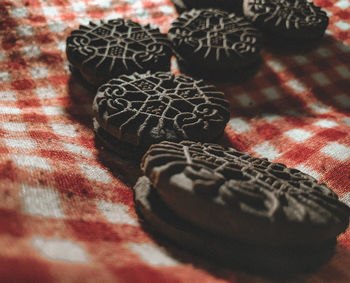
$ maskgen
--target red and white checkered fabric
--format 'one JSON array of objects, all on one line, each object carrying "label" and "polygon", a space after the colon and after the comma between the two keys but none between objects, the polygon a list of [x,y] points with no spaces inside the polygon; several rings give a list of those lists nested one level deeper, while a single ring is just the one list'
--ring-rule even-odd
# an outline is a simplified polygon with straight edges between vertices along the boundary
[{"label": "red and white checkered fabric", "polygon": [[[124,184],[117,171],[113,173],[104,165],[102,154],[95,148],[94,135],[91,129],[91,105],[93,94],[71,78],[65,55],[65,40],[71,30],[91,20],[127,17],[143,23],[157,24],[165,33],[177,13],[169,0],[21,0],[1,0],[0,5],[0,265],[0,282],[239,282],[267,282],[268,280],[243,273],[221,269],[213,266],[180,250],[171,255],[157,244],[140,226],[135,212],[131,189]],[[241,84],[219,86],[231,101],[232,117],[226,129],[225,143],[230,144],[240,150],[297,168],[324,182],[336,192],[345,203],[350,203],[350,0],[315,0],[316,4],[325,8],[330,18],[330,24],[325,39],[319,47],[305,54],[286,55],[263,50],[263,64],[257,76]],[[294,282],[350,282],[350,230],[340,236],[336,253],[332,260],[314,273],[297,277]]]}]

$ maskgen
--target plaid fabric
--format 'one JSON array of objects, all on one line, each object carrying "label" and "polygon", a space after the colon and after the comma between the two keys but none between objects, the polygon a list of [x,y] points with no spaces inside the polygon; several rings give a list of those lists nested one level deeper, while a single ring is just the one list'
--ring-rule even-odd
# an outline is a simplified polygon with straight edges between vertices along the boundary
[{"label": "plaid fabric", "polygon": [[[159,25],[162,31],[166,32],[170,23],[176,16],[175,9],[169,0],[81,0],[77,1],[59,0],[1,0],[0,5],[0,275],[0,282],[265,282],[269,280],[239,272],[222,269],[179,249],[165,249],[140,227],[134,207],[132,191],[123,181],[123,173],[111,163],[108,155],[96,149],[91,119],[91,103],[94,94],[70,77],[65,52],[65,40],[71,30],[92,20],[120,17],[127,17],[141,22]],[[244,151],[295,167],[310,174],[331,187],[344,202],[350,203],[350,49],[350,0],[315,0],[316,4],[325,8],[330,16],[330,23],[324,40],[320,46],[305,54],[285,54],[263,50],[263,64],[257,76],[241,84],[219,86],[231,101],[232,117],[226,129],[224,142]],[[350,282],[350,232],[339,236],[336,254],[331,261],[312,274],[298,276],[294,282]]]}]

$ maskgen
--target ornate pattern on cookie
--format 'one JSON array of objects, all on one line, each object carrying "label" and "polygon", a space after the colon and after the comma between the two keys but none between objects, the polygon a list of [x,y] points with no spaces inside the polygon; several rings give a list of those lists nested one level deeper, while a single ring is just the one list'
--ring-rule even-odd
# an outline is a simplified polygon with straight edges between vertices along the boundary
[{"label": "ornate pattern on cookie", "polygon": [[97,139],[95,143],[97,146],[98,142],[102,145],[104,149],[106,149],[110,152],[114,152],[121,158],[127,159],[129,161],[139,161],[142,157],[145,152],[141,151],[134,145],[117,139],[102,128],[99,124],[95,118],[93,118],[93,128],[95,135]]},{"label": "ornate pattern on cookie", "polygon": [[[171,190],[189,192],[191,198],[197,197],[201,201],[218,205],[233,214],[232,228],[242,229],[236,226],[242,215],[250,219],[255,219],[254,225],[277,224],[289,225],[293,235],[291,241],[298,241],[296,233],[302,233],[305,226],[314,227],[316,231],[325,230],[317,237],[321,238],[327,234],[326,238],[331,238],[344,231],[348,224],[350,209],[346,205],[339,201],[337,195],[324,184],[319,184],[314,178],[295,169],[288,168],[282,164],[270,162],[266,159],[253,157],[247,153],[242,153],[231,148],[226,148],[213,144],[205,144],[186,141],[179,143],[165,142],[152,146],[143,159],[141,168],[150,179],[163,198],[172,193]],[[167,202],[174,208],[185,200],[182,199],[173,200]],[[209,223],[210,228],[215,227],[215,223]],[[205,216],[199,221],[206,221]],[[305,241],[310,240],[306,234]],[[192,218],[193,214],[185,216]],[[217,232],[222,232],[220,226]],[[228,220],[227,226],[232,220]]]},{"label": "ornate pattern on cookie", "polygon": [[270,32],[286,32],[282,36],[286,37],[290,36],[291,37],[314,38],[322,35],[328,24],[328,18],[325,12],[311,2],[306,0],[244,0],[243,9],[245,16],[257,24],[263,29],[268,28]]},{"label": "ornate pattern on cookie", "polygon": [[211,9],[196,10],[195,9],[184,13],[174,21],[173,21],[169,30],[169,36],[173,43],[174,47],[183,61],[194,62],[205,66],[209,69],[216,69],[236,68],[250,64],[259,58],[260,40],[260,36],[258,30],[248,21],[242,17],[237,16],[233,13],[228,13],[221,10]]},{"label": "ornate pattern on cookie", "polygon": [[68,38],[66,51],[68,59],[82,74],[90,83],[97,85],[108,80],[113,77],[123,74],[130,74],[137,71],[141,72],[149,70],[169,71],[170,67],[171,48],[170,43],[165,34],[160,33],[159,29],[141,25],[130,20],[118,19],[106,21],[102,21],[98,24],[91,22],[86,26],[81,25],[78,30],[74,30]]},{"label": "ornate pattern on cookie", "polygon": [[195,80],[182,74],[177,76],[168,72],[149,73],[143,74],[134,74],[130,76],[121,76],[108,82],[100,87],[94,101],[93,106],[94,115],[101,127],[118,139],[128,142],[146,149],[149,145],[163,140],[180,141],[185,139],[196,140],[215,140],[222,134],[229,117],[229,105],[223,93],[217,91],[213,86],[205,84],[202,80]]}]

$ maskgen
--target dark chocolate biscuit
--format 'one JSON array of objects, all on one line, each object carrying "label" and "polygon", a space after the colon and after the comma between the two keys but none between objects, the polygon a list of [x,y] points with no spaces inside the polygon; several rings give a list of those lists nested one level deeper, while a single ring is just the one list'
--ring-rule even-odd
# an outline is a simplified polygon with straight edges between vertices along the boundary
[{"label": "dark chocolate biscuit", "polygon": [[164,140],[175,141],[181,141],[186,139],[198,141],[212,141],[218,139],[222,135],[229,118],[229,104],[222,93],[216,90],[214,86],[208,85],[201,80],[196,80],[183,75],[176,76],[169,72],[162,72],[152,73],[148,72],[144,74],[135,73],[129,76],[124,75],[103,85],[99,89],[93,103],[93,113],[99,125],[112,136],[121,141],[129,143],[137,147],[144,153],[150,145]]},{"label": "dark chocolate biscuit", "polygon": [[186,67],[190,66],[194,69],[211,72],[218,72],[222,73],[236,71],[241,68],[247,67],[257,62],[260,58],[260,33],[249,21],[232,13],[228,13],[221,10],[211,9],[207,9],[197,10],[193,9],[180,15],[177,19],[172,22],[168,34],[177,53],[178,62]]},{"label": "dark chocolate biscuit", "polygon": [[295,169],[288,168],[282,164],[270,162],[266,159],[253,157],[247,153],[242,153],[231,148],[226,148],[213,144],[205,144],[188,141],[184,141],[180,143],[164,142],[152,146],[144,156],[141,165],[144,174],[149,178],[164,202],[180,216],[195,224],[215,233],[240,240],[268,245],[314,245],[335,237],[346,230],[349,223],[350,210],[347,205],[339,201],[337,195],[324,184],[319,184],[314,178]]},{"label": "dark chocolate biscuit", "polygon": [[155,231],[170,239],[180,246],[188,249],[226,267],[242,268],[248,271],[253,272],[265,273],[271,275],[280,275],[284,276],[292,274],[296,272],[310,271],[316,268],[330,259],[334,252],[336,239],[332,239],[317,246],[310,246],[277,247],[263,246],[230,239],[204,230],[181,218],[168,208],[158,195],[146,176],[139,178],[134,188],[134,196],[137,210],[150,226]]},{"label": "dark chocolate biscuit", "polygon": [[74,30],[67,39],[67,45],[66,49],[67,57],[70,63],[81,72],[82,76],[90,83],[98,86],[112,78],[124,74],[132,74],[133,72],[160,71],[170,71],[170,59],[172,54],[170,42],[165,34],[160,33],[159,29],[141,25],[130,20],[118,19],[106,21],[102,21],[98,24],[92,22],[87,26],[81,25],[78,30]]},{"label": "dark chocolate biscuit", "polygon": [[243,14],[249,19],[260,29],[270,36],[273,36],[281,41],[285,40],[304,41],[313,41],[322,37],[328,24],[328,18],[325,12],[311,2],[306,0],[243,0]]}]

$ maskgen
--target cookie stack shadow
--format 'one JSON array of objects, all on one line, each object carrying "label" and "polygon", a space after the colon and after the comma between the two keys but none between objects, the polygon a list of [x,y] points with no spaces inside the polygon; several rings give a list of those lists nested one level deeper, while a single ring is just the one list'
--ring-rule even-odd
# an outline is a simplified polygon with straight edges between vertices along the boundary
[{"label": "cookie stack shadow", "polygon": [[[101,161],[119,178],[134,188],[134,197],[143,227],[155,235],[155,239],[166,239],[175,244],[222,266],[270,276],[283,277],[314,270],[332,257],[337,242],[336,237],[345,231],[349,223],[350,209],[325,185],[298,170],[219,145],[230,116],[230,105],[224,94],[204,80],[238,82],[255,75],[261,63],[260,50],[268,44],[280,50],[284,46],[299,46],[304,50],[311,47],[321,39],[329,21],[323,11],[308,1],[274,1],[243,0],[226,7],[226,1],[205,1],[206,9],[188,9],[198,5],[199,1],[173,0],[182,13],[172,24],[167,35],[160,33],[159,29],[122,19],[103,21],[79,27],[67,39],[67,56],[77,80],[89,82],[84,86],[96,93],[92,101],[92,124]],[[170,72],[170,57],[176,55],[182,75],[175,75]],[[70,89],[73,94],[73,83],[71,79]],[[312,17],[304,20],[308,12]],[[77,95],[77,105],[81,101]]]}]

